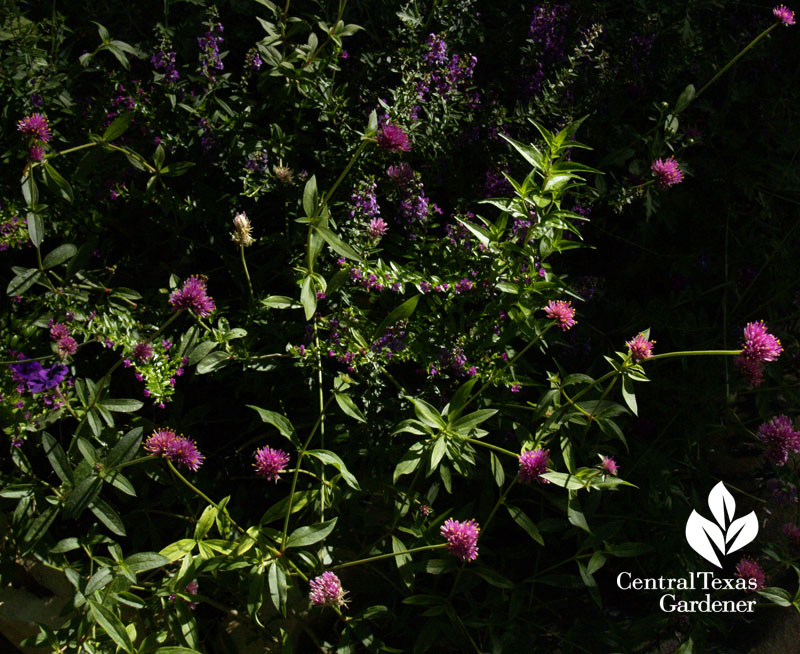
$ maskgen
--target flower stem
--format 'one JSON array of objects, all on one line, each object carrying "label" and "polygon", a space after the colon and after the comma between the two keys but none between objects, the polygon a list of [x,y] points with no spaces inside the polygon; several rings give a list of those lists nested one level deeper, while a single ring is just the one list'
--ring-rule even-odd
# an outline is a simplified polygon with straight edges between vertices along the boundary
[{"label": "flower stem", "polygon": [[251,279],[247,265],[246,260],[244,249],[244,245],[240,243],[240,251],[241,259],[244,271],[248,286],[251,302],[255,301],[254,300],[254,293],[252,284]]},{"label": "flower stem", "polygon": [[473,444],[482,446],[506,455],[511,456],[516,459],[520,458],[518,454],[510,451],[498,446],[476,439],[467,437],[462,439]]},{"label": "flower stem", "polygon": [[697,351],[683,351],[671,352],[654,355],[642,360],[641,363],[661,359],[685,356],[699,356],[703,355],[716,356],[735,356],[741,354],[742,350],[701,350]]},{"label": "flower stem", "polygon": [[363,564],[396,557],[401,555],[410,554],[426,550],[441,549],[447,547],[447,543],[439,543],[441,544],[428,545],[406,550],[378,555],[358,560],[336,565],[328,569],[332,570],[336,570]]}]

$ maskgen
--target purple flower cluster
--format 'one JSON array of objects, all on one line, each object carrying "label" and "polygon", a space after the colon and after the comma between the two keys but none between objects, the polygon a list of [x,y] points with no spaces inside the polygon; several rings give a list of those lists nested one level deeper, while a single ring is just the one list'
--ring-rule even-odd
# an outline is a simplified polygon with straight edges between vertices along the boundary
[{"label": "purple flower cluster", "polygon": [[457,521],[451,518],[445,521],[440,530],[441,536],[447,540],[447,548],[450,553],[456,556],[463,562],[472,561],[476,559],[478,555],[478,551],[477,542],[480,530],[479,525],[472,519],[462,522]]},{"label": "purple flower cluster", "polygon": [[154,431],[144,444],[144,450],[153,455],[162,455],[174,463],[195,471],[202,465],[204,458],[193,441],[175,433],[173,429],[165,428]]},{"label": "purple flower cluster", "polygon": [[745,341],[742,346],[742,351],[741,356],[747,359],[758,361],[768,362],[776,360],[783,350],[780,340],[768,332],[764,321],[748,323],[744,329],[744,335]]},{"label": "purple flower cluster", "polygon": [[510,183],[501,171],[496,171],[491,169],[486,171],[483,191],[484,197],[490,198],[505,197],[509,196],[513,193],[513,188]]},{"label": "purple flower cluster", "polygon": [[643,333],[639,333],[636,337],[625,343],[629,350],[635,362],[638,362],[644,359],[652,357],[652,351],[655,341],[648,340]]},{"label": "purple flower cluster", "polygon": [[386,234],[388,229],[388,226],[382,218],[378,217],[371,219],[367,228],[367,232],[372,239],[376,241]]},{"label": "purple flower cluster", "polygon": [[616,476],[618,472],[619,467],[615,460],[611,457],[607,456],[601,456],[601,462],[599,465],[600,469],[606,474]]},{"label": "purple flower cluster", "polygon": [[535,95],[540,91],[549,71],[555,66],[565,60],[567,55],[564,46],[565,38],[568,31],[567,19],[569,15],[569,7],[564,4],[549,6],[541,5],[534,7],[532,20],[529,26],[528,38],[533,48],[533,57],[531,74],[523,79],[524,92],[530,95]]},{"label": "purple flower cluster", "polygon": [[683,180],[683,174],[675,157],[670,157],[665,160],[660,158],[654,161],[651,166],[651,170],[656,180],[656,184],[663,190],[679,183]]},{"label": "purple flower cluster", "polygon": [[790,454],[800,452],[800,432],[796,431],[791,420],[786,415],[778,415],[759,426],[758,437],[767,447],[767,458],[777,466],[783,466],[787,461]]},{"label": "purple flower cluster", "polygon": [[550,300],[545,308],[546,317],[556,321],[557,326],[563,331],[567,331],[578,322],[574,319],[575,314],[575,310],[571,305],[571,301],[565,301],[561,300],[555,301]]},{"label": "purple flower cluster", "polygon": [[475,67],[478,59],[474,56],[463,57],[455,52],[448,60],[447,53],[447,45],[443,37],[431,33],[426,41],[428,48],[424,61],[431,70],[428,80],[418,83],[417,90],[418,97],[423,101],[427,101],[432,87],[439,95],[445,95],[454,90],[463,82],[473,77]]},{"label": "purple flower cluster", "polygon": [[56,342],[59,356],[62,360],[68,355],[72,355],[76,353],[77,349],[77,342],[70,334],[70,329],[65,324],[59,323],[54,323],[51,318],[49,333],[52,339]]},{"label": "purple flower cluster", "polygon": [[773,15],[785,26],[790,26],[795,24],[795,15],[793,11],[784,5],[779,5],[773,8]]},{"label": "purple flower cluster", "polygon": [[345,599],[346,591],[343,590],[341,582],[336,574],[330,571],[328,571],[310,581],[310,592],[309,597],[312,605],[319,606],[334,606],[341,607],[347,604],[348,600]]},{"label": "purple flower cluster", "polygon": [[200,61],[201,73],[208,81],[212,86],[216,81],[216,71],[222,71],[224,67],[219,50],[219,45],[225,40],[220,36],[224,29],[223,25],[213,20],[202,37],[197,37],[197,42],[200,49]]},{"label": "purple flower cluster", "polygon": [[44,144],[48,142],[52,137],[52,135],[47,118],[43,114],[34,113],[17,122],[17,129],[30,137],[29,146],[29,151],[30,159],[35,162],[41,162],[44,158]]},{"label": "purple flower cluster", "polygon": [[734,575],[747,581],[754,580],[753,588],[749,588],[747,592],[754,592],[765,587],[766,576],[763,570],[758,563],[751,559],[743,557],[736,566]]},{"label": "purple flower cluster", "polygon": [[528,483],[535,481],[542,483],[549,483],[540,476],[547,471],[547,462],[549,458],[549,451],[538,446],[538,448],[524,452],[519,457],[519,468],[518,475],[521,482]]},{"label": "purple flower cluster", "polygon": [[260,70],[263,64],[263,60],[262,60],[258,51],[254,47],[247,52],[245,59],[245,66],[250,70]]},{"label": "purple flower cluster", "polygon": [[351,195],[351,203],[352,207],[347,215],[352,219],[360,219],[366,221],[370,221],[379,217],[381,212],[378,203],[376,193],[376,182],[370,183],[363,183],[360,189]]},{"label": "purple flower cluster", "polygon": [[26,361],[25,354],[19,353],[17,357],[22,362],[9,365],[14,383],[27,387],[28,391],[34,394],[56,387],[65,380],[69,372],[66,366],[58,364],[48,368],[44,367],[39,361]]},{"label": "purple flower cluster", "polygon": [[176,310],[188,309],[200,318],[209,316],[216,308],[214,301],[207,293],[207,288],[205,279],[195,275],[185,280],[183,287],[172,292],[169,298],[169,304]]},{"label": "purple flower cluster", "polygon": [[163,49],[156,50],[150,59],[154,69],[158,71],[163,71],[164,78],[167,82],[174,83],[181,77],[176,67],[176,54],[174,51]]},{"label": "purple flower cluster", "polygon": [[411,143],[408,135],[404,130],[387,119],[380,126],[376,137],[378,146],[383,149],[393,152],[407,152],[411,150]]},{"label": "purple flower cluster", "polygon": [[267,150],[258,150],[258,151],[251,153],[248,157],[245,167],[248,170],[261,173],[265,173],[268,169]]},{"label": "purple flower cluster", "polygon": [[397,324],[386,328],[385,334],[374,341],[370,347],[373,352],[382,354],[388,361],[396,354],[405,350],[406,346],[404,340],[406,335],[406,331],[401,325]]},{"label": "purple flower cluster", "polygon": [[268,480],[277,482],[279,478],[279,474],[285,470],[290,458],[287,453],[279,449],[264,446],[256,451],[254,455],[255,459],[253,466],[256,470],[256,474],[263,476]]},{"label": "purple flower cluster", "polygon": [[19,216],[14,215],[10,217],[8,221],[0,222],[0,252],[16,247],[28,241],[28,236],[26,226]]}]

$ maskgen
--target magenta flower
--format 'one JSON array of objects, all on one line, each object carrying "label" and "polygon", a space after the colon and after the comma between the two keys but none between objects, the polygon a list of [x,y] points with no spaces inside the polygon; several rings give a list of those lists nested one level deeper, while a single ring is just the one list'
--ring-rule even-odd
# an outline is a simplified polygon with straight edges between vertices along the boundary
[{"label": "magenta flower", "polygon": [[373,239],[377,239],[385,235],[388,229],[388,226],[384,220],[380,216],[372,219],[369,223],[367,230],[369,234]]},{"label": "magenta flower", "polygon": [[309,597],[313,605],[320,606],[336,606],[340,607],[346,605],[348,600],[345,599],[346,591],[342,590],[341,582],[335,573],[327,571],[310,581],[310,592]]},{"label": "magenta flower", "polygon": [[519,457],[519,468],[518,475],[521,482],[528,483],[534,481],[541,483],[549,483],[539,476],[547,471],[547,462],[549,458],[549,450],[539,447],[534,450],[523,452]]},{"label": "magenta flower", "polygon": [[178,437],[174,430],[167,428],[162,428],[154,431],[151,435],[145,442],[143,448],[152,455],[166,454],[168,446]]},{"label": "magenta flower", "polygon": [[787,538],[790,544],[794,548],[800,548],[800,527],[794,524],[788,523],[783,526],[783,533]]},{"label": "magenta flower", "polygon": [[608,456],[601,456],[601,462],[599,465],[600,469],[607,474],[617,476],[619,466],[613,458]]},{"label": "magenta flower", "polygon": [[214,300],[208,296],[207,292],[206,281],[199,276],[193,275],[185,281],[183,287],[172,292],[169,298],[169,303],[175,310],[186,309],[191,311],[199,317],[208,317],[216,308]]},{"label": "magenta flower", "polygon": [[52,135],[49,127],[48,120],[43,114],[34,113],[17,122],[17,129],[39,141],[47,142],[51,139]]},{"label": "magenta flower", "polygon": [[792,422],[786,415],[778,415],[760,426],[758,432],[758,437],[767,447],[767,458],[777,466],[783,466],[787,461],[790,454],[800,452],[800,433],[795,430]]},{"label": "magenta flower", "polygon": [[77,351],[77,342],[73,337],[69,336],[65,336],[57,341],[58,352],[62,357],[68,355],[74,355]]},{"label": "magenta flower", "polygon": [[677,184],[683,180],[683,174],[677,162],[674,157],[670,157],[665,160],[660,158],[653,162],[651,166],[651,170],[656,178],[656,182],[659,187],[664,189]]},{"label": "magenta flower", "polygon": [[33,162],[40,162],[44,160],[45,151],[43,146],[38,144],[30,145],[29,152],[30,160]]},{"label": "magenta flower", "polygon": [[655,342],[647,339],[642,332],[626,343],[626,345],[629,349],[633,359],[637,362],[652,356],[652,349]]},{"label": "magenta flower", "polygon": [[280,473],[283,472],[290,459],[289,455],[285,452],[279,449],[274,449],[268,446],[265,446],[255,451],[255,461],[253,464],[257,474],[265,476],[267,480],[277,482]]},{"label": "magenta flower", "polygon": [[49,333],[52,339],[56,341],[61,340],[61,339],[70,335],[70,331],[68,327],[61,323],[53,323],[50,328]]},{"label": "magenta flower", "polygon": [[576,311],[571,305],[571,301],[565,301],[561,300],[555,301],[551,300],[545,308],[546,318],[556,320],[558,326],[562,331],[566,331],[578,323],[574,318]]},{"label": "magenta flower", "polygon": [[772,10],[775,17],[779,19],[781,23],[785,26],[789,26],[795,24],[794,12],[784,5],[779,5]]},{"label": "magenta flower", "polygon": [[146,342],[142,342],[134,346],[132,354],[135,359],[140,362],[145,362],[151,358],[154,354],[154,349],[150,344]]},{"label": "magenta flower", "polygon": [[394,152],[404,151],[407,152],[411,150],[411,144],[408,136],[403,129],[388,120],[381,125],[376,138],[379,147]]},{"label": "magenta flower", "polygon": [[166,446],[165,456],[171,461],[176,464],[182,465],[191,470],[195,471],[202,465],[204,458],[197,448],[195,442],[182,436],[177,436]]},{"label": "magenta flower", "polygon": [[762,321],[748,323],[744,329],[745,342],[742,346],[742,355],[746,358],[761,361],[773,361],[777,359],[783,350],[780,340],[773,335],[768,333],[765,323]]},{"label": "magenta flower", "polygon": [[[752,592],[764,588],[766,578],[763,570],[758,563],[744,556],[739,562],[736,567],[735,575],[743,579],[747,580],[750,587],[747,592]],[[753,584],[749,580],[754,580]]]},{"label": "magenta flower", "polygon": [[478,548],[476,544],[479,536],[480,529],[477,523],[471,519],[462,523],[451,518],[445,521],[440,529],[440,533],[448,542],[447,548],[449,552],[458,557],[463,562],[471,561],[476,559],[478,555]]}]

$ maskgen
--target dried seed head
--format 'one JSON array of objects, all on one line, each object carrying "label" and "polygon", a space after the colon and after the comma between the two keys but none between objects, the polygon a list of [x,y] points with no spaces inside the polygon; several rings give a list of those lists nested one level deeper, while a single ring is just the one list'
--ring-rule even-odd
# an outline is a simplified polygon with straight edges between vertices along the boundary
[{"label": "dried seed head", "polygon": [[273,171],[275,175],[282,184],[286,185],[290,185],[293,181],[293,173],[292,169],[286,166],[281,165],[277,165],[273,167]]},{"label": "dried seed head", "polygon": [[233,220],[234,232],[232,235],[232,240],[238,244],[245,247],[252,245],[255,241],[251,235],[252,229],[251,224],[247,216],[244,212],[236,214]]}]

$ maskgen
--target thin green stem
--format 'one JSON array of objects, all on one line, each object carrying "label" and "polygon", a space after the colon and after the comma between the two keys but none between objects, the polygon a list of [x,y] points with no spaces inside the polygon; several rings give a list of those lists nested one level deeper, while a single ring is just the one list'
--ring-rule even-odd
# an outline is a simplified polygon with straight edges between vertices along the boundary
[{"label": "thin green stem", "polygon": [[335,565],[328,569],[333,570],[337,570],[362,564],[371,563],[376,561],[388,559],[407,554],[411,554],[422,551],[447,548],[448,543],[439,543],[441,544],[428,545],[406,550],[378,555],[341,564]]},{"label": "thin green stem", "polygon": [[518,459],[519,455],[515,453],[498,446],[476,439],[467,437],[462,439],[473,444],[482,446],[495,451]]},{"label": "thin green stem", "polygon": [[512,488],[514,487],[518,480],[518,476],[515,476],[507,487],[500,496],[483,525],[482,530],[485,532],[497,511],[502,504],[504,504],[507,497]]},{"label": "thin green stem", "polygon": [[53,153],[47,156],[48,159],[54,158],[60,156],[84,149],[97,146],[103,142],[91,142],[56,152]]},{"label": "thin green stem", "polygon": [[[315,320],[314,327],[314,332],[318,379],[318,397],[320,416],[319,424],[320,434],[320,447],[324,450],[325,424],[325,410],[323,380],[323,375],[317,324]],[[320,522],[324,521],[325,501],[325,488],[320,488]],[[322,482],[325,483],[324,474],[324,465],[322,471]]]},{"label": "thin green stem", "polygon": [[247,265],[246,260],[244,248],[244,244],[240,244],[240,252],[243,268],[247,282],[251,301],[252,303],[254,300],[254,293],[252,284],[251,279]]},{"label": "thin green stem", "polygon": [[662,359],[686,356],[735,356],[741,354],[742,350],[699,350],[697,351],[683,351],[671,352],[654,355],[642,360],[641,363]]},{"label": "thin green stem", "polygon": [[353,156],[343,170],[331,188],[326,193],[323,197],[318,210],[315,214],[314,218],[318,217],[338,187],[364,150],[371,141],[366,140],[362,140],[355,152]]},{"label": "thin green stem", "polygon": [[138,464],[146,461],[155,460],[158,458],[156,455],[146,455],[114,466],[106,470],[109,472],[117,471],[123,468]]}]

